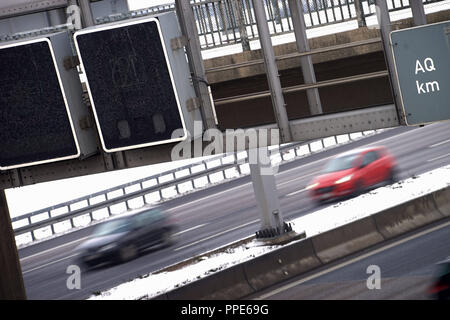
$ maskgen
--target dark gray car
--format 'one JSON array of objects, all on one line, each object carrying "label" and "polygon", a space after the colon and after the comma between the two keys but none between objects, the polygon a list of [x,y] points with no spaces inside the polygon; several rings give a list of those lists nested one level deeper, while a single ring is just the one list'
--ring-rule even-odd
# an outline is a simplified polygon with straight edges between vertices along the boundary
[{"label": "dark gray car", "polygon": [[76,250],[79,251],[78,259],[81,264],[88,267],[92,267],[102,264],[118,263],[125,262],[137,257],[141,252],[148,248],[158,245],[166,246],[171,244],[173,233],[177,227],[160,207],[146,207],[123,215],[100,224],[96,226],[88,240],[81,244]]},{"label": "dark gray car", "polygon": [[431,286],[428,291],[432,298],[439,300],[450,300],[450,256],[447,259],[437,264],[436,275]]}]

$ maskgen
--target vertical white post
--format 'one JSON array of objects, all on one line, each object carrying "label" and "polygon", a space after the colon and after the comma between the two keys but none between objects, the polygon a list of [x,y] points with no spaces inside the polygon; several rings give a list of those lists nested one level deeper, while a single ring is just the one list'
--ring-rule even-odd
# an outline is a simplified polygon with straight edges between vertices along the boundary
[{"label": "vertical white post", "polygon": [[250,150],[248,152],[258,152],[257,157],[249,157],[249,159],[258,159],[254,164],[249,160],[250,172],[256,201],[261,217],[261,230],[272,228],[281,228],[284,222],[283,221],[274,173],[270,163],[263,163],[260,156],[264,153],[268,154],[268,147]]}]

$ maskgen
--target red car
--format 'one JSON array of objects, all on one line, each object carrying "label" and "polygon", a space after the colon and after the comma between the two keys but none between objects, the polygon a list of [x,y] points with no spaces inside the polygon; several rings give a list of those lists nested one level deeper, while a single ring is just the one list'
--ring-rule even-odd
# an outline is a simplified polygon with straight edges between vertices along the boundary
[{"label": "red car", "polygon": [[320,175],[313,179],[307,188],[313,200],[320,203],[330,199],[342,198],[348,196],[357,195],[366,190],[375,186],[388,184],[394,182],[396,170],[396,163],[395,159],[387,150],[384,146],[377,146],[363,149],[359,149],[344,153],[337,156],[327,163]]}]

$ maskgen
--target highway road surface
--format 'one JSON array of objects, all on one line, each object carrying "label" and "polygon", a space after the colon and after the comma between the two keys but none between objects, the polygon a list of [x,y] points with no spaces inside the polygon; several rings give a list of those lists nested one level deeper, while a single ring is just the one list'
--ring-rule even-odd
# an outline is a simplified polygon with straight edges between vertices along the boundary
[{"label": "highway road surface", "polygon": [[[436,264],[446,259],[450,254],[450,219],[445,220],[415,231],[394,240],[388,241],[333,263],[270,288],[246,298],[247,299],[294,300],[344,300],[348,299],[369,300],[375,299],[392,300],[423,300],[432,298],[428,290],[436,276],[438,270]],[[377,285],[373,277],[377,272],[380,276],[380,280]]]},{"label": "highway road surface", "polygon": [[[166,208],[176,221],[180,228],[174,244],[167,248],[153,251],[125,264],[82,273],[80,289],[69,290],[65,284],[69,276],[66,272],[68,266],[76,262],[74,250],[89,234],[92,228],[87,228],[18,250],[28,299],[84,299],[97,292],[111,288],[121,283],[226,244],[251,235],[259,229],[259,218],[250,178],[246,176],[229,182],[206,189],[166,202]],[[318,209],[306,194],[305,188],[312,177],[316,175],[329,158],[339,153],[359,147],[371,145],[385,145],[397,158],[400,172],[398,178],[403,179],[416,175],[450,164],[450,121],[419,127],[400,127],[300,159],[282,165],[276,177],[282,212],[286,221],[311,213]],[[420,260],[424,252],[409,250],[410,259]],[[435,259],[431,259],[426,265],[430,268]],[[425,237],[424,241],[435,241],[434,238]],[[390,273],[383,273],[383,277],[389,277]],[[351,293],[344,298],[352,298]],[[446,249],[442,246],[443,256]],[[363,281],[361,277],[353,279]],[[325,292],[321,298],[327,298]],[[290,298],[298,297],[294,293]],[[449,234],[446,227],[447,238]],[[338,281],[338,276],[333,280]]]}]

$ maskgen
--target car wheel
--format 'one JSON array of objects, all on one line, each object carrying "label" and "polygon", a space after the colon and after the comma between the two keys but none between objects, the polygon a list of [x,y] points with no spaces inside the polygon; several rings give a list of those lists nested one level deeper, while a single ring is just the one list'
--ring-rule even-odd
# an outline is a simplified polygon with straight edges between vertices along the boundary
[{"label": "car wheel", "polygon": [[314,204],[316,207],[320,207],[324,205],[326,202],[326,200],[322,199],[316,199],[315,201],[314,199]]},{"label": "car wheel", "polygon": [[126,262],[138,256],[138,251],[137,247],[133,244],[128,244],[119,250],[119,257],[121,262]]},{"label": "car wheel", "polygon": [[172,233],[170,230],[165,230],[162,236],[162,243],[164,247],[168,247],[172,245],[173,244],[173,240]]},{"label": "car wheel", "polygon": [[389,183],[387,184],[391,184],[395,183],[397,179],[396,174],[396,170],[393,166],[393,169],[392,167],[388,176],[387,182]]},{"label": "car wheel", "polygon": [[359,180],[355,182],[355,185],[353,195],[354,197],[358,197],[359,195],[363,194],[363,184],[361,180]]}]

